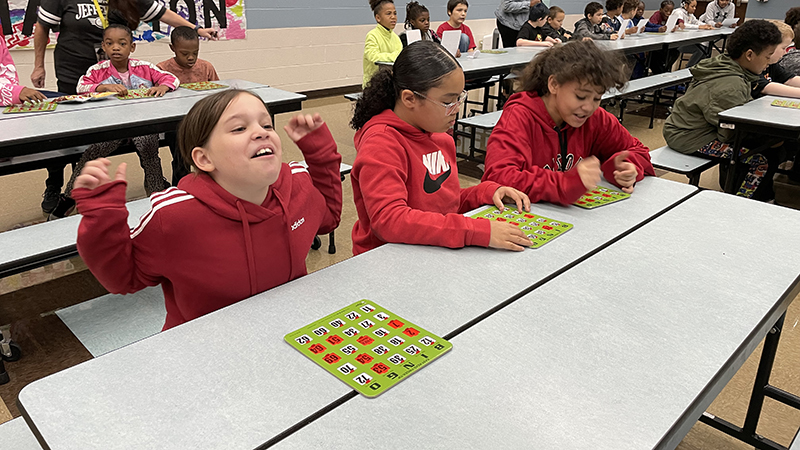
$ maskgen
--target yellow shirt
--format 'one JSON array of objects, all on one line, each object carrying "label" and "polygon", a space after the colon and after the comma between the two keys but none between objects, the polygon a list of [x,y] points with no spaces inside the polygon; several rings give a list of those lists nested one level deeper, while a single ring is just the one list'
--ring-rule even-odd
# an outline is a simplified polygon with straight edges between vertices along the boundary
[{"label": "yellow shirt", "polygon": [[402,50],[402,44],[398,36],[392,31],[379,24],[366,35],[363,62],[363,80],[362,87],[366,85],[372,77],[378,71],[378,67],[375,63],[379,61],[385,61],[394,62],[397,57]]}]

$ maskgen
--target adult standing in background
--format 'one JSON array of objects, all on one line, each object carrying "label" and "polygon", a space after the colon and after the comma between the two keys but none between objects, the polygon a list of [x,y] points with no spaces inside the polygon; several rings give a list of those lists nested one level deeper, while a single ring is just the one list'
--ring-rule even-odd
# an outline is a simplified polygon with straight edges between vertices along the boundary
[{"label": "adult standing in background", "polygon": [[528,19],[529,8],[541,2],[541,0],[501,0],[500,4],[495,12],[497,28],[498,28],[504,48],[515,47],[519,31]]},{"label": "adult standing in background", "polygon": [[[54,51],[54,63],[57,81],[58,91],[65,94],[78,94],[76,89],[78,80],[87,70],[101,59],[101,46],[104,28],[110,23],[121,23],[134,30],[142,22],[161,21],[174,27],[187,26],[195,28],[199,35],[211,39],[217,39],[216,31],[211,28],[199,28],[155,0],[41,0],[34,35],[35,63],[31,78],[34,87],[40,88],[44,87],[46,73],[44,63],[46,47],[49,41],[49,33],[52,28],[60,32]],[[42,207],[43,211],[49,214],[56,206],[64,181],[64,165],[48,167],[48,174]]]}]

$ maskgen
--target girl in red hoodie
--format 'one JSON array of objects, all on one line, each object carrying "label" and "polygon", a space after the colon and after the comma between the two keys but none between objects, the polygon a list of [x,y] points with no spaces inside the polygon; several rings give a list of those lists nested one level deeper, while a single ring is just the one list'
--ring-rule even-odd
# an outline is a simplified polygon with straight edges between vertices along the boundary
[{"label": "girl in red hoodie", "polygon": [[509,185],[527,193],[533,202],[544,201],[564,205],[571,204],[600,181],[601,173],[609,181],[629,193],[633,192],[634,184],[646,175],[655,175],[650,161],[649,149],[627,131],[612,114],[599,107],[602,94],[611,87],[621,88],[628,79],[624,64],[615,54],[599,50],[592,41],[574,42],[539,53],[523,71],[518,81],[522,91],[511,96],[488,141],[483,180]]},{"label": "girl in red hoodie", "polygon": [[408,46],[399,54],[392,69],[382,69],[370,81],[356,105],[351,125],[357,132],[354,139],[357,152],[351,175],[358,216],[352,234],[354,254],[359,254],[388,242],[431,245],[458,248],[470,245],[521,250],[531,242],[516,226],[506,223],[468,218],[462,214],[481,205],[493,203],[502,209],[503,201],[514,202],[519,210],[530,211],[530,205],[526,194],[490,181],[462,190],[458,179],[454,140],[446,132],[454,123],[460,106],[466,98],[463,72],[455,58],[440,45],[429,41],[419,41]]},{"label": "girl in red hoodie", "polygon": [[151,208],[133,229],[129,229],[125,204],[125,165],[121,163],[112,179],[109,172],[110,160],[100,159],[89,162],[76,180],[73,196],[82,215],[77,242],[78,251],[92,272],[108,291],[114,293],[133,293],[147,286],[163,285],[167,313],[165,330],[264,291],[306,274],[305,258],[316,235],[330,233],[339,223],[342,201],[339,167],[341,159],[329,130],[318,114],[294,116],[284,128],[303,153],[309,169],[298,163],[281,163],[281,143],[263,101],[254,93],[232,89],[212,95],[200,101],[189,111],[178,132],[180,148],[186,161],[191,161],[197,173],[183,178],[177,186],[150,196]]}]

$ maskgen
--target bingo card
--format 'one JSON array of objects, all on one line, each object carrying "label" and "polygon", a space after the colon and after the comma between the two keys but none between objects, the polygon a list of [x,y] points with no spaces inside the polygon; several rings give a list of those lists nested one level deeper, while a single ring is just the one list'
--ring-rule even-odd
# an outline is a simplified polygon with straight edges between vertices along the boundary
[{"label": "bingo card", "polygon": [[789,108],[800,109],[800,101],[796,101],[785,99],[776,99],[770,104],[773,106],[785,107]]},{"label": "bingo card", "polygon": [[118,98],[122,100],[126,100],[144,98],[154,97],[154,95],[148,95],[147,93],[149,89],[147,88],[143,88],[139,89],[127,89],[127,95],[124,96],[118,95]]},{"label": "bingo card", "polygon": [[203,82],[198,82],[192,83],[180,84],[180,87],[183,88],[199,91],[204,90],[210,90],[224,88],[228,87],[227,85],[216,83],[214,82],[207,81]]},{"label": "bingo card", "polygon": [[366,397],[376,397],[451,349],[452,344],[440,337],[368,300],[361,300],[285,336],[285,340],[301,353]]},{"label": "bingo card", "polygon": [[478,219],[487,219],[510,223],[519,227],[532,241],[530,248],[539,248],[566,232],[573,228],[573,224],[566,223],[547,218],[537,214],[518,211],[515,206],[508,206],[508,204],[502,212],[495,206],[485,206],[469,216]]},{"label": "bingo card", "polygon": [[40,102],[26,102],[22,104],[12,105],[4,109],[3,114],[14,113],[42,112],[54,111],[58,105],[52,102],[46,101]]},{"label": "bingo card", "polygon": [[630,194],[610,188],[599,186],[594,189],[586,193],[577,200],[574,205],[587,209],[592,209],[612,203],[630,198]]}]

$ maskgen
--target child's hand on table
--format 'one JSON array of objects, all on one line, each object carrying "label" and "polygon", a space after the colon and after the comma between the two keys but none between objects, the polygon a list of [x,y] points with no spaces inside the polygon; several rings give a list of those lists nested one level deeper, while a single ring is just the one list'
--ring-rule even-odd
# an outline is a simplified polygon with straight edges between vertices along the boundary
[{"label": "child's hand on table", "polygon": [[506,186],[502,186],[497,189],[493,195],[492,200],[495,206],[502,211],[505,207],[504,203],[514,203],[519,211],[523,211],[530,212],[530,201],[528,196],[524,193],[514,188]]},{"label": "child's hand on table", "polygon": [[22,102],[29,101],[34,102],[38,102],[46,100],[46,97],[40,92],[34,89],[23,87],[19,95],[19,100]]},{"label": "child's hand on table", "polygon": [[154,86],[148,89],[147,94],[149,96],[162,97],[169,89],[169,87],[164,85],[159,85],[161,86]]},{"label": "child's hand on table", "polygon": [[602,173],[599,160],[595,156],[591,156],[582,160],[577,164],[576,169],[581,180],[587,190],[591,190],[595,188],[600,181]]},{"label": "child's hand on table", "polygon": [[661,33],[666,32],[667,29],[666,26],[662,26],[658,29],[659,30],[657,31]]},{"label": "child's hand on table", "polygon": [[616,33],[614,33],[610,35],[610,40],[617,40],[619,37],[620,36]]},{"label": "child's hand on table", "polygon": [[292,141],[296,142],[298,141],[324,124],[324,122],[319,113],[315,113],[313,116],[309,114],[304,115],[300,114],[291,118],[288,125],[284,126],[284,129]]},{"label": "child's hand on table", "polygon": [[501,222],[490,219],[491,231],[489,247],[494,248],[506,249],[516,251],[520,251],[524,250],[523,246],[531,246],[531,241],[520,228],[507,222]]},{"label": "child's hand on table", "polygon": [[127,89],[124,85],[116,84],[101,84],[96,87],[96,92],[113,92],[119,95],[126,96],[128,93]]},{"label": "child's hand on table", "polygon": [[613,173],[616,183],[620,186],[625,193],[632,193],[634,189],[633,186],[636,180],[637,174],[637,170],[635,165],[625,160],[629,157],[629,151],[622,151],[614,158],[615,170]]},{"label": "child's hand on table", "polygon": [[114,181],[125,181],[126,177],[126,163],[121,163],[117,168],[114,180],[110,179],[109,170],[112,161],[106,158],[101,158],[87,162],[80,174],[76,179],[74,183],[74,188],[81,188],[94,189]]}]

